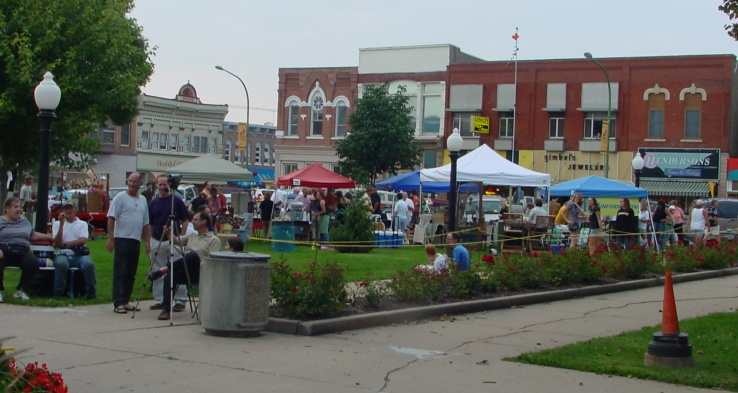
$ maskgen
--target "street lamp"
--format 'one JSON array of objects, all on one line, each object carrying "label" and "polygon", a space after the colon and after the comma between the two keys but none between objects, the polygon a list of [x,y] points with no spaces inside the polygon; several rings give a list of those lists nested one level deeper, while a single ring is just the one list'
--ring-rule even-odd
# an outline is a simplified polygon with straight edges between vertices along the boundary
[{"label": "street lamp", "polygon": [[[605,139],[604,143],[605,149],[604,172],[604,177],[607,178],[609,169],[609,129],[612,107],[612,103],[611,84],[609,75],[607,71],[601,63],[594,58],[590,52],[585,52],[584,57],[590,60],[600,68],[604,74],[607,82],[608,92],[608,102],[607,117],[603,123],[602,137],[606,138]],[[607,130],[607,133],[604,131]]]},{"label": "street lamp", "polygon": [[49,192],[48,188],[49,178],[49,138],[51,122],[56,116],[55,111],[59,104],[61,96],[61,92],[58,86],[54,81],[52,73],[47,71],[44,75],[44,79],[37,86],[34,91],[34,96],[35,102],[39,110],[38,116],[40,120],[40,154],[39,181],[37,193],[37,212],[35,224],[35,229],[37,232],[46,233],[48,229],[48,198]]},{"label": "street lamp", "polygon": [[632,161],[632,167],[634,171],[635,185],[636,187],[640,187],[640,180],[641,172],[643,168],[645,163],[643,157],[643,153],[638,151],[637,150]]},{"label": "street lamp", "polygon": [[450,182],[450,187],[448,217],[447,232],[454,232],[456,228],[457,182],[457,162],[459,155],[459,153],[463,146],[463,141],[458,128],[454,128],[451,135],[447,139],[447,148],[449,151],[451,161]]},{"label": "street lamp", "polygon": [[[250,108],[249,95],[248,90],[242,78],[230,71],[219,65],[216,65],[215,68],[220,71],[226,72],[235,78],[239,80],[243,87],[246,95],[246,129],[245,131],[248,135],[249,127],[249,122]],[[243,146],[244,150],[247,147]]]}]

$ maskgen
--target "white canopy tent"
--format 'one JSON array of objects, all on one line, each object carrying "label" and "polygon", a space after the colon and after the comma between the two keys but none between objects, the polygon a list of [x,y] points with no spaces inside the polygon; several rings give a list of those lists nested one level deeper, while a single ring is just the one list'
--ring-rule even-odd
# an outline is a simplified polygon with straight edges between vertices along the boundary
[{"label": "white canopy tent", "polygon": [[[482,144],[472,151],[459,158],[457,162],[457,182],[480,182],[486,185],[499,185],[529,187],[550,187],[550,175],[530,170],[514,163],[504,158],[486,144]],[[421,182],[450,182],[451,165],[447,164],[439,167],[420,170]]]},{"label": "white canopy tent", "polygon": [[203,183],[207,181],[211,184],[225,184],[229,181],[247,181],[253,178],[252,173],[246,169],[234,164],[215,155],[204,155],[193,159],[171,168],[167,172],[174,175],[181,175],[183,183]]}]

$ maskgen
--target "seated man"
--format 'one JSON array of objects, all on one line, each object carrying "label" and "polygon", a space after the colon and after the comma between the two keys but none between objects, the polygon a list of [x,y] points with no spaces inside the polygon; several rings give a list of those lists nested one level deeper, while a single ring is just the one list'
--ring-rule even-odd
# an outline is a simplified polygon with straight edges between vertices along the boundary
[{"label": "seated man", "polygon": [[468,271],[470,268],[470,256],[469,252],[462,244],[458,244],[460,237],[458,233],[454,232],[447,235],[447,243],[452,246],[453,246],[452,257],[453,260],[456,265],[458,271]]},{"label": "seated man", "polygon": [[197,233],[186,236],[181,240],[185,246],[185,253],[184,257],[174,261],[172,265],[174,267],[165,266],[157,270],[152,271],[148,276],[151,281],[164,277],[164,286],[162,306],[162,310],[158,318],[160,320],[166,320],[170,319],[171,286],[170,279],[167,275],[171,270],[173,276],[174,286],[186,284],[188,275],[191,283],[195,283],[199,282],[200,262],[212,252],[222,250],[220,239],[212,232],[208,229],[211,225],[211,217],[206,213],[201,211],[193,216],[192,223]]},{"label": "seated man", "polygon": [[[73,204],[67,203],[62,207],[62,211],[52,226],[53,245],[61,250],[54,260],[54,283],[53,296],[63,296],[66,288],[69,268],[79,268],[84,278],[85,286],[85,297],[94,299],[96,295],[96,287],[95,266],[89,257],[89,250],[85,245],[89,237],[88,223],[78,218],[76,209]],[[70,286],[75,284],[70,282]]]},{"label": "seated man", "polygon": [[548,212],[543,208],[543,202],[540,198],[536,198],[535,203],[535,207],[529,210],[526,220],[529,224],[535,225],[538,217],[541,216],[547,216]]}]

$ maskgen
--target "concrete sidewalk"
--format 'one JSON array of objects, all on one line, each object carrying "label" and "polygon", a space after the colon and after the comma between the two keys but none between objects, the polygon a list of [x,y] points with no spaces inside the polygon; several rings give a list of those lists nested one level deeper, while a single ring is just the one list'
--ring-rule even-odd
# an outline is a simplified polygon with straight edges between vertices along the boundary
[{"label": "concrete sidewalk", "polygon": [[[694,392],[702,390],[628,378],[602,376],[567,370],[526,365],[502,361],[504,357],[638,328],[660,322],[661,287],[475,314],[426,322],[369,329],[316,337],[291,336],[268,333],[261,337],[245,339],[220,338],[203,335],[199,325],[193,325],[187,313],[177,314],[178,327],[155,320],[158,312],[145,310],[135,316],[114,314],[110,305],[60,309],[46,309],[0,304],[0,336],[17,336],[10,344],[18,348],[32,348],[21,359],[46,361],[51,368],[61,370],[72,392],[390,392],[620,392]],[[720,311],[734,311],[738,303],[738,275],[723,278],[680,284],[676,288],[680,318],[685,318]]]}]

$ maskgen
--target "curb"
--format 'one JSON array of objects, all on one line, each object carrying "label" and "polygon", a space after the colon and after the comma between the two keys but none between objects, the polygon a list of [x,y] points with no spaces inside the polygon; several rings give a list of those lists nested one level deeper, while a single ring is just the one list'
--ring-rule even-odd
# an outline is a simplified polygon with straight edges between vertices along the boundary
[{"label": "curb", "polygon": [[[277,318],[270,318],[265,330],[270,332],[309,336],[326,334],[359,329],[421,320],[442,315],[448,315],[470,313],[548,302],[651,287],[662,285],[663,277],[655,278],[641,279],[601,285],[593,285],[577,288],[563,289],[493,298],[464,301],[400,309],[309,321],[305,321]],[[673,280],[676,283],[688,282],[738,274],[738,267],[674,275]]]}]

